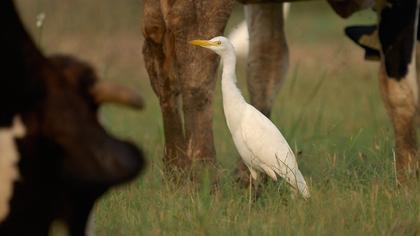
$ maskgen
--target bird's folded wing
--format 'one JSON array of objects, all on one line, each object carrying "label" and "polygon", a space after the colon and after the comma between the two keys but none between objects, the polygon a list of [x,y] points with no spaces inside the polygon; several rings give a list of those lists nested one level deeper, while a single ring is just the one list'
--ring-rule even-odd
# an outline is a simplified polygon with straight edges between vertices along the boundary
[{"label": "bird's folded wing", "polygon": [[281,173],[287,172],[286,169],[293,170],[297,168],[297,164],[294,156],[287,142],[274,124],[260,112],[250,105],[246,113],[245,113],[241,123],[241,132],[244,143],[249,150],[253,153],[257,162],[266,165],[280,175],[285,175]]}]

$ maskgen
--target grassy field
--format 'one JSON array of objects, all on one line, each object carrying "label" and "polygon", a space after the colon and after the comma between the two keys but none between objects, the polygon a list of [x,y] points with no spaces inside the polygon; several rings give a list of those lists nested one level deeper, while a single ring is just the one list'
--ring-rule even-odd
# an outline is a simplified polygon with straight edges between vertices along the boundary
[{"label": "grassy field", "polygon": [[[26,23],[36,40],[48,54],[59,53],[72,53],[92,63],[101,77],[134,87],[147,98],[147,110],[140,112],[111,106],[101,109],[101,122],[115,135],[133,140],[146,151],[149,164],[147,172],[128,185],[114,189],[98,202],[95,210],[97,235],[411,235],[420,234],[420,185],[408,189],[396,187],[393,169],[393,139],[392,130],[380,97],[377,78],[378,64],[363,61],[363,52],[344,37],[343,26],[357,23],[367,23],[375,21],[375,16],[367,12],[360,13],[348,20],[342,20],[331,11],[324,2],[292,4],[290,17],[287,22],[287,31],[291,54],[289,75],[276,101],[272,118],[296,152],[301,171],[309,183],[312,197],[309,201],[292,197],[284,183],[269,183],[249,212],[247,190],[239,188],[235,183],[232,173],[239,158],[223,118],[220,89],[218,85],[214,107],[214,132],[220,171],[225,174],[220,178],[220,191],[212,194],[208,183],[204,180],[200,189],[189,186],[175,186],[166,180],[162,174],[161,161],[163,141],[163,132],[158,102],[150,87],[142,58],[141,8],[142,2],[138,0],[110,1],[85,1],[81,0],[63,1],[44,0],[28,1],[19,0],[19,5]],[[35,17],[38,12],[45,12],[46,16],[43,30],[35,28]],[[237,6],[227,30],[231,29],[243,16],[241,8]],[[240,86],[246,95],[243,61],[238,68]]]}]

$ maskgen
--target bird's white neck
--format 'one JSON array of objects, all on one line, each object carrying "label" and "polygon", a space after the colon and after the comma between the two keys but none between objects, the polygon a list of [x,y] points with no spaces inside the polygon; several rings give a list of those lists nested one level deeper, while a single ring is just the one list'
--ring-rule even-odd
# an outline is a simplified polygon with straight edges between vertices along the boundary
[{"label": "bird's white neck", "polygon": [[236,55],[232,52],[229,51],[221,55],[221,58],[223,66],[222,81],[228,82],[229,81],[236,83],[236,76],[235,72],[236,68]]},{"label": "bird's white neck", "polygon": [[226,119],[228,126],[231,131],[240,119],[244,110],[243,106],[247,104],[236,84],[236,76],[235,72],[236,64],[236,56],[233,49],[221,55],[222,62],[223,66],[222,77],[222,86],[223,106]]}]

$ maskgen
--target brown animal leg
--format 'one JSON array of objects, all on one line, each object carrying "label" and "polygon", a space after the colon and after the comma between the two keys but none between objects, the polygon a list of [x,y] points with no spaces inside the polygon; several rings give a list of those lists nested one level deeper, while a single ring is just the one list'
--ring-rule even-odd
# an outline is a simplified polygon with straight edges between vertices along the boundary
[{"label": "brown animal leg", "polygon": [[[418,87],[416,75],[416,61],[417,27],[418,15],[420,0],[414,1],[403,1],[399,4],[393,5],[391,0],[377,2],[378,16],[378,34],[381,47],[381,68],[379,73],[381,90],[387,110],[393,124],[395,136],[395,163],[397,179],[398,183],[405,183],[414,176],[418,175],[419,165],[419,160],[417,156],[416,131],[415,126],[418,103]],[[401,19],[394,21],[396,14]]]},{"label": "brown animal leg", "polygon": [[[215,164],[215,151],[213,139],[212,125],[213,115],[212,106],[215,84],[215,80],[214,76],[217,68],[217,61],[213,57],[212,60],[205,62],[200,66],[203,71],[197,71],[193,67],[185,68],[188,73],[183,76],[183,105],[187,151],[187,157],[191,160],[193,165],[200,165],[201,162],[205,162],[209,164]],[[205,56],[200,51],[195,54]]]},{"label": "brown animal leg", "polygon": [[270,116],[274,100],[286,75],[289,62],[289,56],[284,27],[283,10],[283,4],[273,3],[275,4],[257,4],[245,5],[245,12],[249,33],[249,51],[247,73],[247,79],[251,102],[255,107],[268,117]]},{"label": "brown animal leg", "polygon": [[[268,117],[270,117],[274,100],[279,91],[280,87],[286,76],[289,60],[288,46],[286,41],[283,11],[283,3],[268,3],[266,4],[249,4],[244,6],[249,33],[249,53],[247,63],[247,81],[251,104]],[[248,181],[248,177],[249,173],[247,167],[241,162],[238,172],[238,179],[245,185]]]},{"label": "brown animal leg", "polygon": [[144,0],[144,29],[145,41],[143,51],[145,64],[149,75],[150,81],[154,91],[159,99],[163,120],[165,143],[165,150],[163,160],[166,170],[171,171],[185,168],[188,164],[185,153],[185,139],[183,133],[183,127],[181,115],[179,112],[180,108],[177,99],[180,93],[178,82],[178,78],[174,74],[174,64],[175,57],[173,41],[166,31],[166,27],[163,19],[163,15],[159,1],[151,0]]},{"label": "brown animal leg", "polygon": [[[379,76],[381,92],[389,115],[393,124],[395,136],[395,151],[397,179],[401,184],[418,171],[419,165],[419,161],[416,156],[417,150],[415,124],[415,120],[418,102],[417,93],[417,82],[414,74],[408,75],[406,78],[399,81],[387,77],[382,63]],[[414,65],[409,70],[415,70]]]},{"label": "brown animal leg", "polygon": [[219,61],[217,55],[204,49],[195,47],[189,44],[188,41],[194,39],[208,39],[223,34],[224,29],[233,7],[233,0],[191,1],[183,1],[176,1],[171,10],[170,16],[168,20],[175,39],[175,46],[177,58],[177,67],[179,71],[179,79],[182,90],[182,99],[183,105],[185,134],[187,149],[187,155],[195,167],[199,167],[204,163],[211,164],[215,164],[215,151],[213,139],[212,124],[213,113],[212,110],[212,103],[214,92],[217,66]]},{"label": "brown animal leg", "polygon": [[[183,169],[192,163],[215,163],[215,155],[212,128],[212,101],[215,85],[215,77],[218,61],[216,54],[212,53],[207,50],[190,45],[187,41],[195,39],[209,39],[218,35],[222,35],[233,6],[234,0],[202,0],[198,1],[186,0],[166,0],[160,1],[146,0],[144,10],[144,33],[146,37],[144,52],[146,64],[153,87],[160,100],[165,127],[166,154],[164,159],[172,161],[166,163],[167,166],[187,161],[187,165],[182,165]],[[182,105],[177,102],[182,101]]]},{"label": "brown animal leg", "polygon": [[[417,72],[420,71],[420,45],[417,41],[416,48],[416,72],[417,86],[417,90],[420,91],[420,73]],[[417,127],[420,127],[420,109],[417,109],[416,124]],[[420,104],[420,95],[418,99],[418,104]]]}]

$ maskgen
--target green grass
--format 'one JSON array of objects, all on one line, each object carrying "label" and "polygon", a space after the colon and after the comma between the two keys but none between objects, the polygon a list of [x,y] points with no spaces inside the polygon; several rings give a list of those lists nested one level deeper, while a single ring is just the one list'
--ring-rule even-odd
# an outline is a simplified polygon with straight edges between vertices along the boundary
[{"label": "green grass", "polygon": [[[147,100],[147,109],[141,112],[110,106],[104,107],[100,114],[101,121],[111,132],[119,137],[131,139],[144,148],[149,164],[146,173],[127,185],[113,189],[100,200],[95,208],[97,235],[412,235],[420,233],[420,186],[416,185],[409,189],[396,187],[393,169],[393,137],[392,130],[380,97],[377,79],[377,64],[363,61],[363,52],[344,37],[343,27],[355,23],[369,23],[375,20],[375,14],[364,12],[360,13],[348,20],[342,20],[331,11],[325,3],[293,3],[287,29],[291,60],[288,77],[276,101],[272,118],[298,155],[299,166],[310,186],[312,198],[308,201],[293,197],[283,182],[275,183],[269,182],[249,212],[247,190],[239,188],[234,181],[232,173],[238,161],[238,156],[225,123],[222,111],[219,79],[214,106],[214,128],[217,157],[220,164],[220,189],[213,193],[209,184],[204,178],[199,188],[190,184],[176,186],[166,180],[162,172],[163,134],[160,111],[157,100],[150,87],[142,60],[141,6],[140,1],[129,0],[119,1],[88,1],[76,0],[64,3],[48,0],[32,2],[19,1],[28,28],[36,35],[35,18],[38,8],[46,12],[41,44],[48,53],[73,53],[93,63],[101,77],[137,88]],[[246,95],[244,63],[238,65],[239,84]],[[228,28],[240,20],[242,14],[237,6]]]}]

